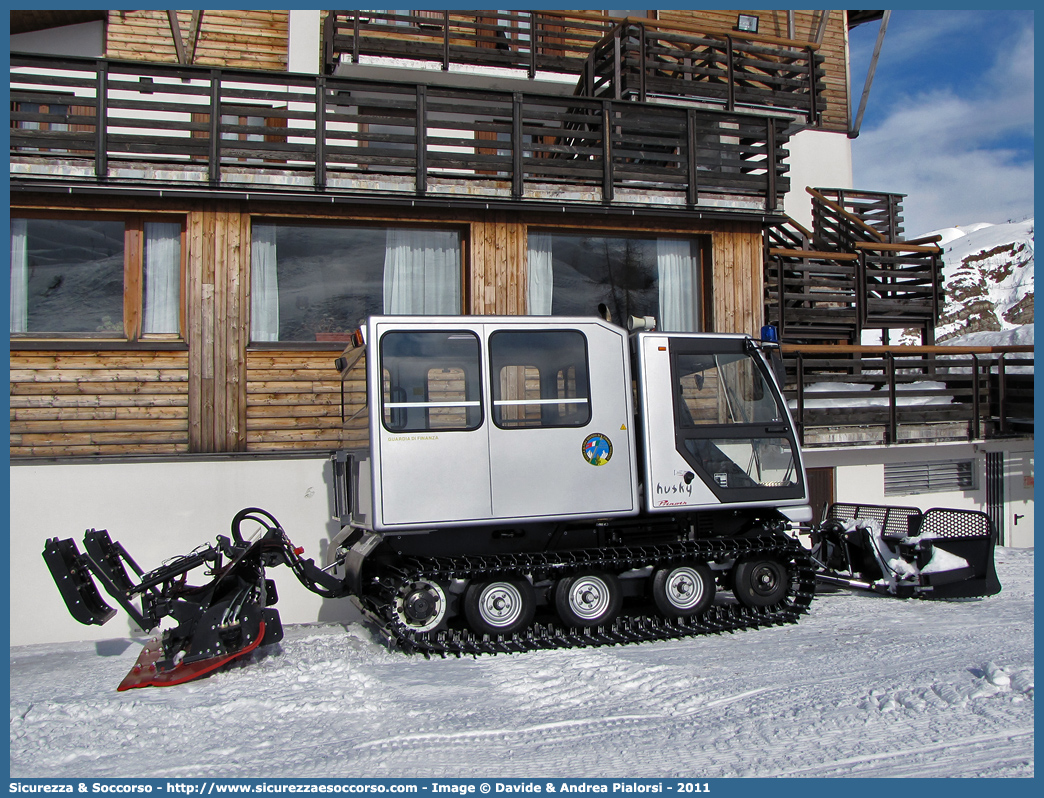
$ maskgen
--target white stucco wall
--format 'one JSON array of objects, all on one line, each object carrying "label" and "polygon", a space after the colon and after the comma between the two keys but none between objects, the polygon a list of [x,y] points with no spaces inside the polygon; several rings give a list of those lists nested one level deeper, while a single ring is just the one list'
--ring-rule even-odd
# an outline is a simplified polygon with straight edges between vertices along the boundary
[{"label": "white stucco wall", "polygon": [[[971,443],[834,448],[830,449],[805,449],[804,456],[806,468],[835,467],[835,485],[836,501],[841,502],[911,506],[924,510],[934,507],[945,507],[986,511],[985,452],[1003,452],[1005,464],[1004,494],[1005,500],[1005,516],[1004,529],[1000,530],[1003,545],[1018,547],[1034,546],[1033,523],[1033,440],[1015,440],[1006,442]],[[885,463],[910,463],[955,460],[972,460],[976,466],[975,489],[964,491],[935,492],[912,495],[885,495],[884,488]]]},{"label": "white stucco wall", "polygon": [[[320,564],[327,543],[340,527],[331,517],[330,465],[327,459],[234,459],[105,464],[13,465],[11,471],[10,593],[11,645],[78,640],[100,640],[143,635],[113,600],[105,599],[119,614],[103,626],[83,626],[70,617],[41,556],[47,537],[73,538],[82,552],[83,532],[89,528],[107,529],[113,540],[121,542],[145,572],[228,533],[234,513],[247,506],[263,507],[278,519],[292,541]],[[324,601],[301,586],[288,568],[281,566],[268,572],[278,585],[278,609],[284,624],[360,617],[348,600]],[[190,584],[205,583],[202,568],[191,575]]]},{"label": "white stucco wall", "polygon": [[105,34],[105,23],[100,20],[90,22],[10,35],[10,51],[46,54],[91,57],[100,57],[104,56]]},{"label": "white stucco wall", "polygon": [[853,177],[851,143],[846,133],[811,130],[805,130],[794,135],[788,143],[790,172],[791,189],[784,199],[784,210],[792,218],[810,230],[812,226],[811,196],[805,191],[806,187],[843,188],[853,188]]},{"label": "white stucco wall", "polygon": [[318,74],[320,70],[320,60],[322,56],[321,37],[321,14],[319,10],[290,10],[288,24],[288,71],[312,74]]}]

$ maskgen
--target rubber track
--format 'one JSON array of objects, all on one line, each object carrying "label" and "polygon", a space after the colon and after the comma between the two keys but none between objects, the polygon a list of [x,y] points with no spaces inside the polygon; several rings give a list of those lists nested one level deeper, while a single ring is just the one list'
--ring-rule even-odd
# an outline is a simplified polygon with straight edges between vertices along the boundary
[{"label": "rubber track", "polygon": [[514,653],[538,650],[613,645],[670,639],[793,623],[807,611],[815,591],[815,570],[807,552],[795,539],[768,534],[755,537],[721,539],[637,547],[617,547],[593,550],[486,556],[411,558],[404,561],[394,589],[423,580],[444,582],[449,580],[517,576],[536,573],[543,578],[558,578],[585,569],[616,572],[689,560],[699,562],[724,561],[746,556],[772,556],[791,563],[791,576],[786,597],[774,606],[762,608],[716,603],[694,618],[674,619],[656,615],[621,615],[610,625],[588,628],[568,627],[559,622],[537,623],[512,635],[485,635],[466,630],[444,630],[416,633],[397,619],[387,602],[370,595],[368,616],[379,626],[389,642],[407,653],[443,656]]}]

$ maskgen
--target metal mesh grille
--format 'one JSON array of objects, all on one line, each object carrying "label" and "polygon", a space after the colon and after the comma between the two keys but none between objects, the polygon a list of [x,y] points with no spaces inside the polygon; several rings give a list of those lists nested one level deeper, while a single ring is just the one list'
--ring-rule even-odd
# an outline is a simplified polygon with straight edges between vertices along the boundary
[{"label": "metal mesh grille", "polygon": [[965,510],[934,508],[927,510],[924,514],[921,526],[921,534],[942,538],[989,538],[994,534],[989,516],[985,513],[971,510]]},{"label": "metal mesh grille", "polygon": [[842,503],[836,503],[830,507],[826,520],[848,520],[861,519],[877,521],[882,525],[883,532],[889,535],[904,536],[912,534],[917,534],[918,522],[922,512],[917,508],[911,507],[896,507]]}]

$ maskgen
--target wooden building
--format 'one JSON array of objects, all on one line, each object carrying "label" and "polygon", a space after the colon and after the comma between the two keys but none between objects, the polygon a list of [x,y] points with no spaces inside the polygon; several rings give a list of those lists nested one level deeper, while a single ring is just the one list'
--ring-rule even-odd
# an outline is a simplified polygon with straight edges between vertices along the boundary
[{"label": "wooden building", "polygon": [[[865,326],[909,326],[909,319],[884,312],[908,304],[906,295],[874,293],[887,307],[874,317],[847,246],[894,254],[901,241],[894,214],[884,234],[861,198],[821,194],[844,214],[814,219],[807,184],[851,190],[847,31],[873,11],[663,11],[628,17],[583,11],[11,11],[11,456],[19,495],[33,494],[57,479],[74,481],[84,500],[124,518],[154,483],[147,464],[178,465],[182,475],[156,489],[169,516],[183,511],[168,495],[192,496],[199,505],[182,543],[201,542],[200,521],[226,523],[225,491],[233,508],[280,499],[222,487],[237,484],[237,470],[276,464],[290,494],[303,462],[302,495],[314,496],[329,452],[361,440],[341,419],[364,402],[363,385],[340,380],[333,362],[359,320],[374,313],[591,314],[604,302],[615,316],[656,315],[663,329],[758,333],[764,323],[790,324],[796,340],[848,340]],[[292,532],[300,524],[324,546],[327,512],[296,505],[278,516]],[[918,287],[920,307],[930,314],[940,270],[916,262],[931,284]],[[877,231],[838,241],[849,214]],[[322,612],[302,595],[296,619]],[[20,548],[11,568],[39,566]],[[33,506],[21,503],[11,518],[33,518]],[[201,463],[221,464],[198,479],[191,470]],[[145,539],[161,557],[173,549]],[[75,532],[41,528],[34,535]]]}]

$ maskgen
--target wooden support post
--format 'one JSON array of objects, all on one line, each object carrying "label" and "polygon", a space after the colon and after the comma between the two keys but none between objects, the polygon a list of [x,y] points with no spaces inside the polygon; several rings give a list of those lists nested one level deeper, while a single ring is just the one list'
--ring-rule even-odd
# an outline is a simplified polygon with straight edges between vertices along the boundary
[{"label": "wooden support post", "polygon": [[318,76],[316,80],[315,89],[315,184],[316,191],[321,192],[325,190],[326,176],[325,158],[326,108],[326,80],[324,76]]},{"label": "wooden support post", "polygon": [[96,92],[95,113],[96,117],[95,144],[95,175],[98,180],[107,180],[107,116],[108,94],[108,61],[104,59],[98,59],[96,63]]},{"label": "wooden support post", "polygon": [[622,77],[621,53],[622,47],[620,31],[619,25],[614,31],[613,42],[613,65],[614,99],[618,100],[622,99],[622,93],[621,89]]},{"label": "wooden support post", "polygon": [[353,15],[353,34],[352,57],[353,63],[358,64],[360,59],[360,12],[354,10]]},{"label": "wooden support post", "polygon": [[210,72],[211,88],[210,106],[209,155],[208,172],[209,182],[212,187],[220,185],[220,157],[221,153],[220,132],[220,99],[221,71],[213,68]]},{"label": "wooden support post", "polygon": [[639,25],[639,77],[639,101],[644,103],[647,99],[647,54],[646,29],[644,25]]},{"label": "wooden support post", "polygon": [[336,30],[335,22],[337,18],[336,12],[328,13],[323,23],[322,46],[323,55],[322,70],[324,74],[332,74],[335,68],[334,59],[334,38]]},{"label": "wooden support post", "polygon": [[799,445],[805,446],[805,438],[804,433],[805,429],[804,416],[804,387],[805,381],[804,362],[803,355],[799,352],[797,355],[797,372],[796,376],[797,398],[797,420],[799,439]]},{"label": "wooden support post", "polygon": [[895,358],[893,352],[887,352],[886,357],[889,396],[888,427],[886,439],[886,444],[894,444],[898,442],[897,431],[898,424],[897,417],[896,375]]},{"label": "wooden support post", "polygon": [[730,112],[735,111],[735,74],[734,63],[733,40],[731,36],[726,36],[725,41],[726,45],[727,93],[726,109]]},{"label": "wooden support post", "polygon": [[530,25],[529,29],[530,33],[530,56],[528,68],[528,73],[529,79],[534,79],[536,74],[537,66],[537,16],[535,11],[529,12],[530,21]]},{"label": "wooden support post", "polygon": [[609,101],[603,101],[602,108],[603,146],[602,150],[603,164],[603,204],[610,204],[614,198],[614,193],[612,159],[612,148],[611,105]]},{"label": "wooden support post", "polygon": [[972,441],[981,438],[981,404],[980,365],[978,355],[972,353],[972,361],[973,365],[972,374],[972,408],[973,416],[971,428]]},{"label": "wooden support post", "polygon": [[1002,434],[1008,433],[1007,410],[1007,401],[1006,366],[1005,354],[1003,352],[998,359],[998,431]]},{"label": "wooden support post", "polygon": [[450,35],[449,14],[449,10],[443,10],[443,54],[442,69],[445,73],[449,71],[450,61],[449,47]]},{"label": "wooden support post", "polygon": [[766,211],[775,211],[777,207],[777,159],[775,118],[769,117],[766,121]]},{"label": "wooden support post", "polygon": [[689,108],[686,113],[687,172],[687,201],[690,206],[698,205],[698,142],[696,132],[696,110]]},{"label": "wooden support post", "polygon": [[522,112],[523,96],[521,92],[514,92],[512,100],[512,132],[511,136],[512,156],[512,195],[514,199],[521,199],[524,193]]},{"label": "wooden support post", "polygon": [[426,129],[427,125],[426,104],[426,86],[420,83],[416,88],[415,157],[416,174],[415,183],[417,196],[424,196],[426,192],[427,169],[426,162]]},{"label": "wooden support post", "polygon": [[814,126],[818,125],[819,119],[818,97],[817,90],[815,51],[812,47],[807,47],[806,51],[809,93],[809,116],[808,120],[809,124]]}]

